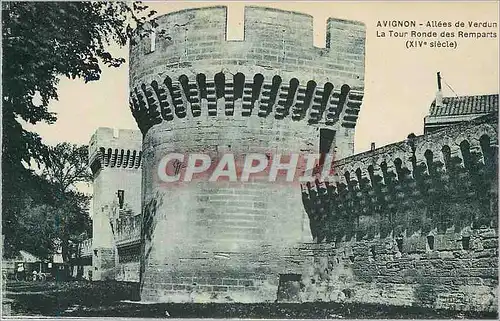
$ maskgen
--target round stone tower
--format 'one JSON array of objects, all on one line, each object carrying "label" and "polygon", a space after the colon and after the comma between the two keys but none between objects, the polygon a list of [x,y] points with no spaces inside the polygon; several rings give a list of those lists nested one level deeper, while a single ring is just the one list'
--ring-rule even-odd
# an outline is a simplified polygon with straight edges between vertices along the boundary
[{"label": "round stone tower", "polygon": [[313,20],[311,16],[298,13],[260,7],[245,7],[244,41],[226,41],[226,6],[178,11],[157,18],[158,26],[152,36],[137,40],[130,50],[130,80],[131,110],[143,134],[143,183],[142,193],[143,221],[142,235],[144,248],[141,266],[141,300],[175,302],[258,302],[275,301],[280,275],[299,273],[299,263],[291,259],[293,250],[298,244],[312,240],[307,216],[302,204],[299,184],[280,184],[256,179],[245,183],[197,181],[168,185],[159,180],[158,168],[163,158],[169,153],[205,153],[209,155],[263,153],[274,155],[292,153],[332,154],[337,159],[353,154],[354,130],[363,95],[364,77],[365,27],[361,22],[334,19],[328,19],[326,48],[313,47]]}]

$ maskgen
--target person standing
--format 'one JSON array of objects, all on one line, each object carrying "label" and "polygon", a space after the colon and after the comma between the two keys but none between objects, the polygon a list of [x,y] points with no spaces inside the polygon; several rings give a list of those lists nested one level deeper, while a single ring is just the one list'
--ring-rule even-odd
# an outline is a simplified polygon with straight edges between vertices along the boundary
[{"label": "person standing", "polygon": [[16,280],[18,281],[25,280],[25,274],[24,263],[18,263],[17,266]]}]

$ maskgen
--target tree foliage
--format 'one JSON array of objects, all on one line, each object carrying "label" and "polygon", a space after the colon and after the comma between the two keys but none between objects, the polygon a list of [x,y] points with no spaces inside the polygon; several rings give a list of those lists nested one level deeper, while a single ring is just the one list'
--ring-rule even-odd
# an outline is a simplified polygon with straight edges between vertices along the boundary
[{"label": "tree foliage", "polygon": [[[48,159],[53,161],[45,167],[40,175],[28,170],[18,186],[9,187],[5,188],[10,191],[9,207],[4,207],[4,225],[4,230],[10,238],[6,250],[7,254],[13,254],[21,248],[42,257],[47,257],[56,250],[53,242],[56,238],[61,241],[63,258],[68,261],[71,256],[73,248],[71,245],[81,241],[91,235],[91,224],[88,212],[90,197],[78,191],[76,187],[77,183],[91,181],[90,171],[87,165],[87,146],[80,146],[63,143],[48,148]],[[19,192],[15,195],[11,194],[14,189]]]},{"label": "tree foliage", "polygon": [[138,3],[112,2],[3,2],[2,18],[3,58],[2,70],[3,74],[2,93],[3,104],[2,113],[4,125],[4,156],[15,164],[21,160],[30,163],[32,159],[40,160],[47,154],[38,135],[24,130],[17,120],[21,119],[32,124],[42,121],[52,124],[57,120],[56,115],[47,108],[51,100],[58,99],[57,88],[59,77],[82,78],[88,81],[98,80],[101,73],[101,65],[118,67],[126,61],[123,57],[114,57],[108,50],[110,44],[115,43],[123,47],[137,29],[141,35],[147,30],[144,26],[154,13]]},{"label": "tree foliage", "polygon": [[43,176],[55,186],[62,193],[67,192],[70,187],[74,187],[76,183],[83,182],[89,182],[92,178],[88,165],[88,147],[85,145],[80,146],[67,143],[61,143],[54,146],[49,146],[44,168],[43,169]]},{"label": "tree foliage", "polygon": [[[83,78],[86,82],[98,80],[103,66],[120,67],[125,61],[124,57],[115,57],[108,49],[110,44],[126,45],[133,34],[146,35],[149,30],[145,27],[155,13],[139,2],[95,2],[2,2],[2,126],[2,220],[7,255],[17,250],[40,247],[37,251],[50,251],[50,246],[39,240],[58,235],[69,241],[79,231],[78,220],[84,220],[89,201],[88,197],[69,187],[76,182],[88,180],[89,174],[83,170],[85,166],[86,148],[67,144],[54,147],[45,146],[40,136],[23,128],[23,122],[34,124],[41,122],[52,124],[57,120],[56,114],[49,110],[50,101],[58,99],[57,88],[60,77]],[[33,161],[43,168],[42,175],[37,175],[32,169]]]}]

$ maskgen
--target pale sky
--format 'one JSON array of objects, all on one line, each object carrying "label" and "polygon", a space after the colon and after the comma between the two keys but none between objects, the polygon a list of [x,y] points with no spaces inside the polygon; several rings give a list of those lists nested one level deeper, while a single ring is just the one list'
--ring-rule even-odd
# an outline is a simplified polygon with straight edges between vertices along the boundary
[{"label": "pale sky", "polygon": [[[243,5],[259,5],[306,13],[314,17],[315,45],[324,48],[327,18],[332,17],[362,21],[366,24],[366,38],[365,94],[356,129],[355,152],[361,152],[370,148],[370,143],[375,142],[377,147],[405,139],[409,133],[421,134],[423,130],[423,120],[436,93],[436,72],[440,71],[444,80],[459,95],[499,93],[499,65],[498,28],[459,28],[468,31],[495,31],[498,38],[488,39],[452,38],[458,42],[458,49],[440,48],[405,49],[405,40],[376,37],[376,25],[378,20],[415,20],[422,23],[433,20],[456,22],[463,21],[498,22],[499,2],[408,2],[404,3],[386,2],[246,2],[167,2],[146,3],[161,13],[196,7],[215,5],[228,5],[228,39],[240,39],[243,33]],[[137,128],[128,106],[128,63],[119,68],[104,68],[99,81],[86,84],[82,81],[62,79],[59,86],[59,101],[51,102],[50,109],[58,113],[58,121],[52,125],[39,124],[35,127],[46,143],[53,144],[64,141],[86,145],[97,127]],[[128,59],[128,48],[113,48],[115,52]],[[443,96],[455,95],[444,83]],[[447,29],[456,33],[458,28]],[[435,28],[439,32],[445,29]]]}]

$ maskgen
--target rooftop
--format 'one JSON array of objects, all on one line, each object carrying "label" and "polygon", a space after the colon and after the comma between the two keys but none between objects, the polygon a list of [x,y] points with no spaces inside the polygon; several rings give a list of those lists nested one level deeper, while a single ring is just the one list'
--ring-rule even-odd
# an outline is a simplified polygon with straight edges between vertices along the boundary
[{"label": "rooftop", "polygon": [[499,94],[490,94],[486,95],[465,96],[451,97],[443,97],[443,107],[436,107],[436,100],[433,101],[431,105],[429,115],[430,117],[449,116],[473,114],[484,114],[498,111],[499,103]]}]

